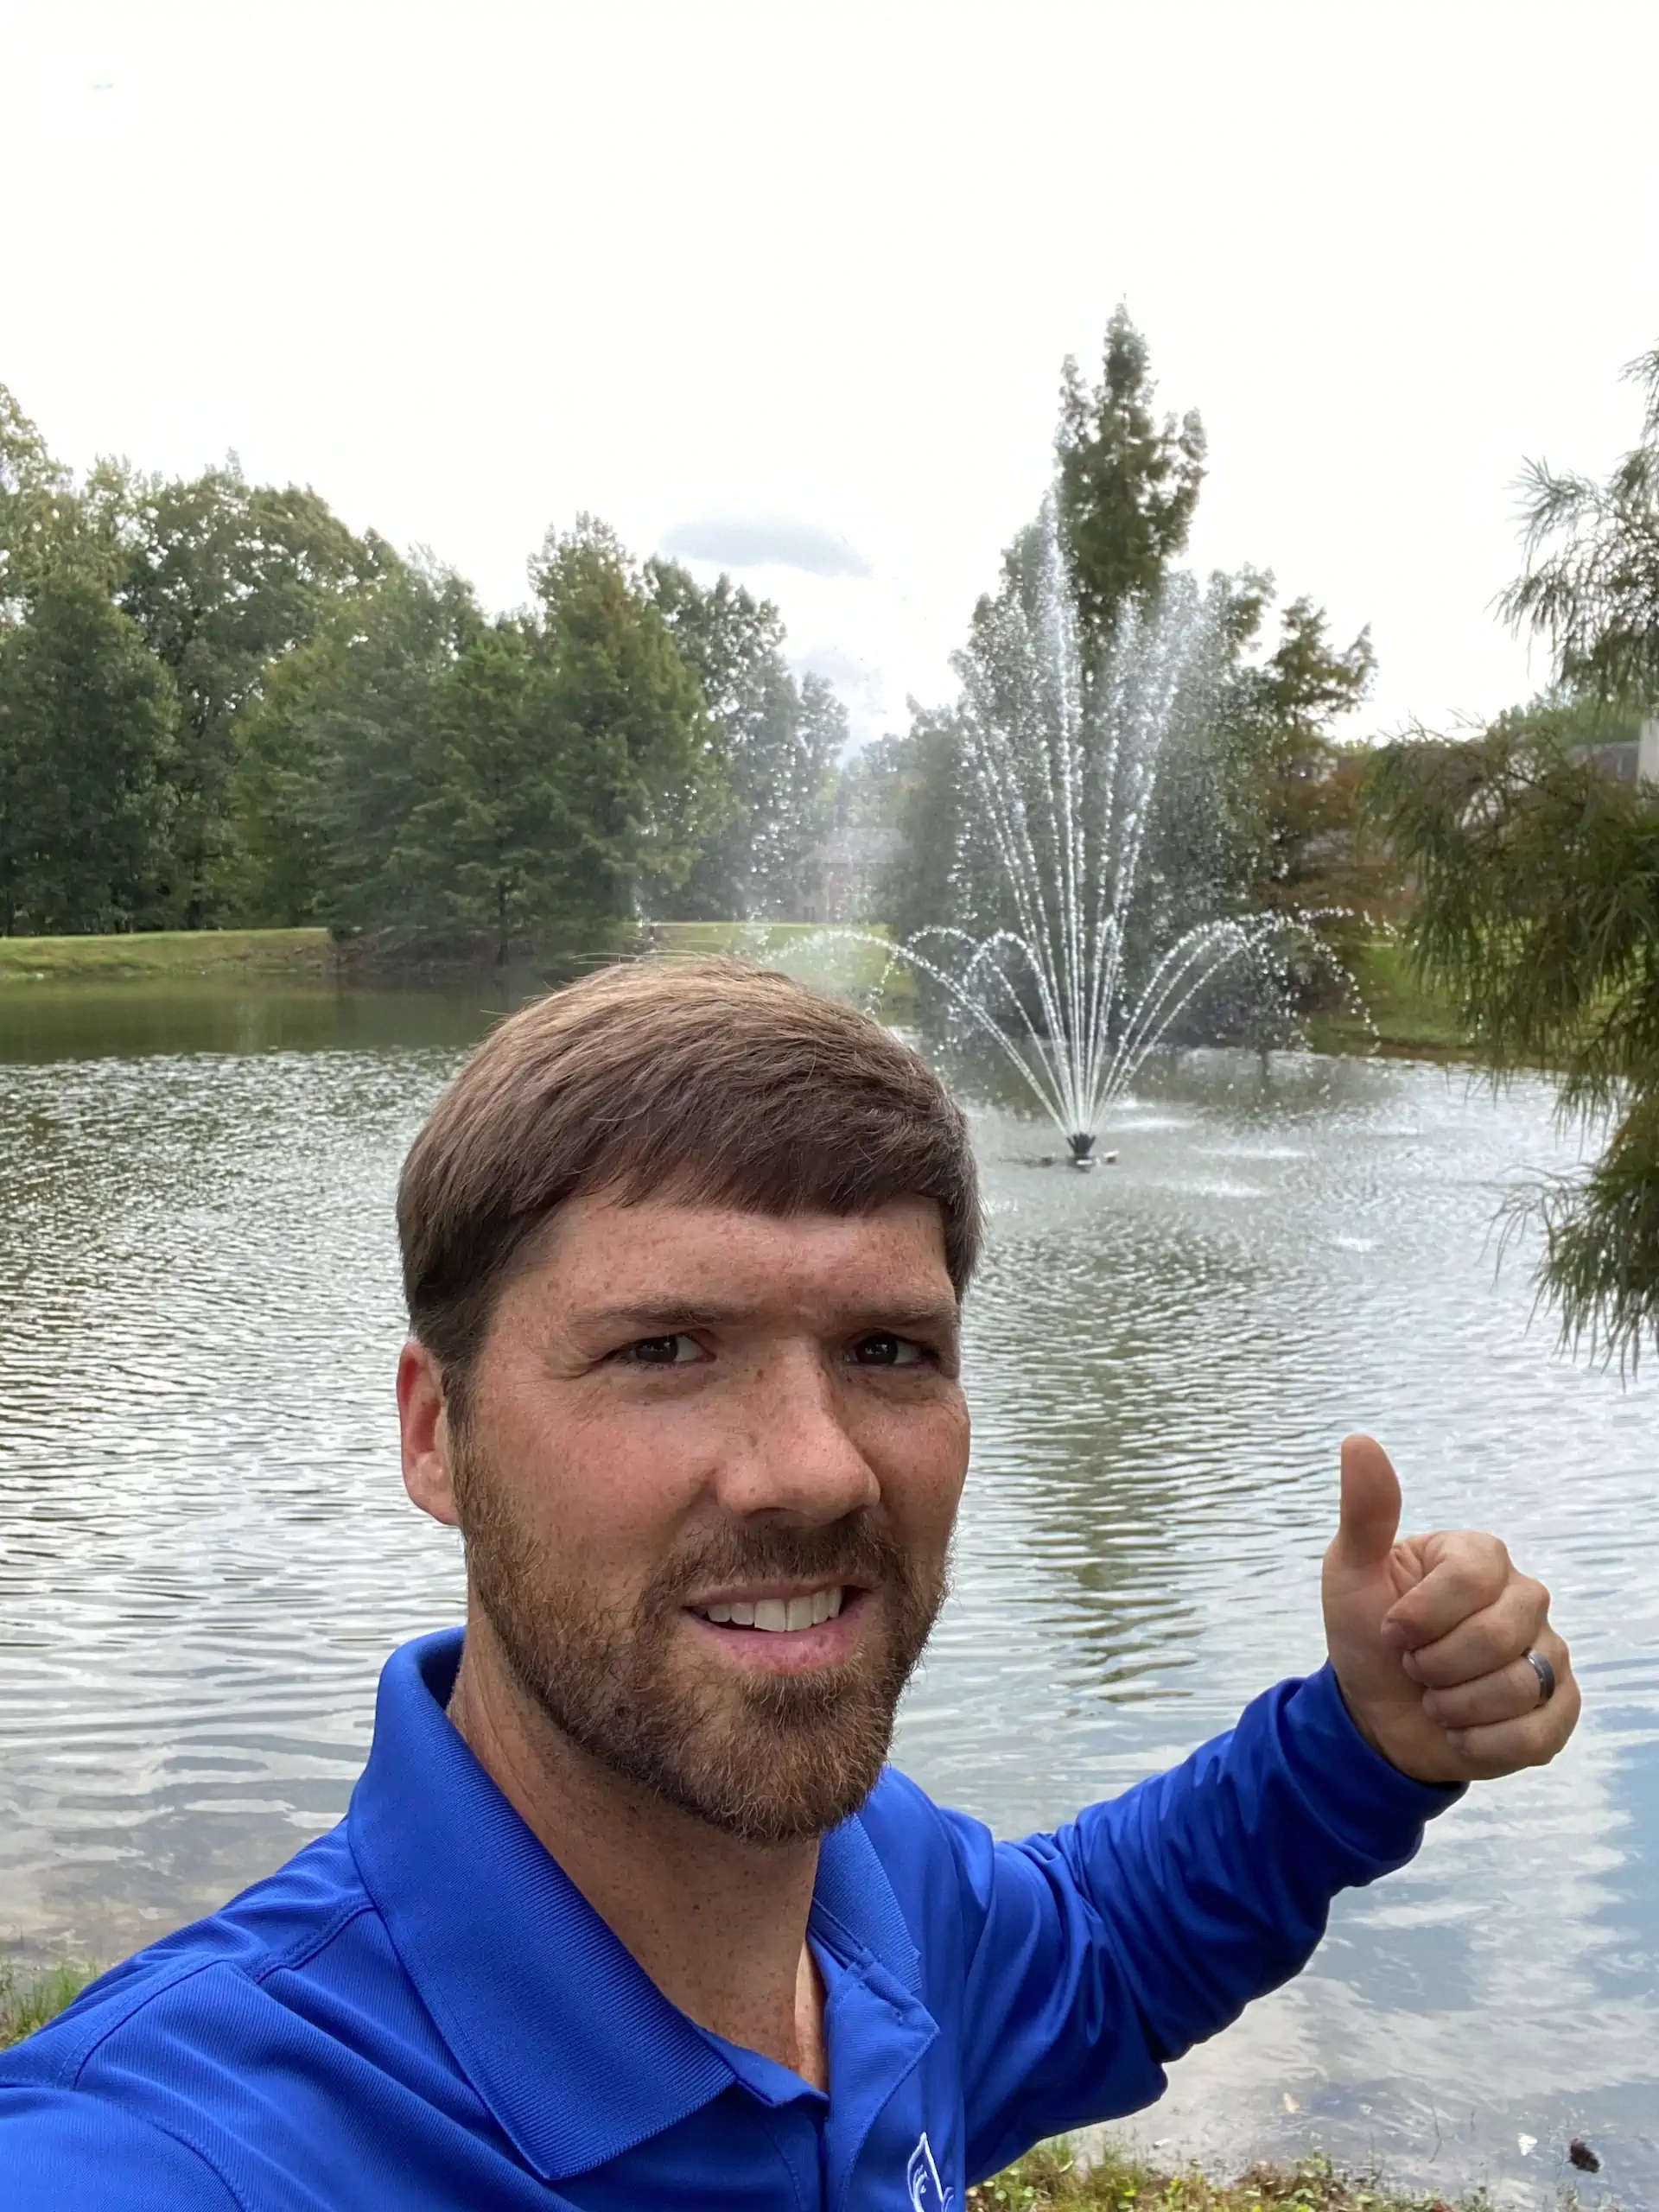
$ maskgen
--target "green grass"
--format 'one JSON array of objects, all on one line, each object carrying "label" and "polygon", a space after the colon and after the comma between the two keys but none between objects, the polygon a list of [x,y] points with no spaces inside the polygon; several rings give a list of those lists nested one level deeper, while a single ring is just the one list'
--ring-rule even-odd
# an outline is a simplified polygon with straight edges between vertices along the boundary
[{"label": "green grass", "polygon": [[335,953],[327,931],[319,928],[301,929],[137,932],[107,936],[0,938],[0,989],[41,982],[144,980],[164,981],[209,977],[224,980],[236,974],[316,977],[332,972]]},{"label": "green grass", "polygon": [[[1000,2176],[968,2190],[967,2202],[972,2212],[1274,2212],[1276,2207],[1289,2212],[1453,2212],[1441,2196],[1395,2192],[1377,2178],[1348,2175],[1320,2158],[1308,2158],[1292,2167],[1257,2164],[1233,2182],[1219,2183],[1193,2167],[1174,2172],[1155,2170],[1109,2148],[1096,2164],[1079,2165],[1062,2144],[1042,2146]],[[1463,2212],[1491,2212],[1490,2201],[1483,2194],[1457,2200]]]},{"label": "green grass", "polygon": [[20,2041],[63,2010],[95,1975],[91,1967],[64,1963],[32,1974],[21,1973],[8,1962],[0,1961],[0,2050]]},{"label": "green grass", "polygon": [[1309,1025],[1309,1040],[1315,1050],[1338,1052],[1374,1050],[1421,1057],[1477,1058],[1480,1053],[1459,1021],[1455,1007],[1422,986],[1409,970],[1402,946],[1395,939],[1375,938],[1343,950],[1370,1020],[1344,1009],[1317,1015]]}]

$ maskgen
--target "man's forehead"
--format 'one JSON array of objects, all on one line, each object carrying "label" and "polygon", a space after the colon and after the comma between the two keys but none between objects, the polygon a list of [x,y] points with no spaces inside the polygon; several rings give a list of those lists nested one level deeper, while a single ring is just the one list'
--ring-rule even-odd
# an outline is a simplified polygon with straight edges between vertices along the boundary
[{"label": "man's forehead", "polygon": [[572,1198],[556,1211],[537,1241],[524,1274],[565,1305],[585,1307],[639,1296],[702,1297],[719,1303],[755,1305],[788,1302],[805,1295],[859,1300],[906,1287],[934,1304],[954,1306],[939,1210],[931,1199],[900,1198],[859,1213],[804,1212],[779,1215],[729,1205],[665,1197],[632,1201],[600,1192]]}]

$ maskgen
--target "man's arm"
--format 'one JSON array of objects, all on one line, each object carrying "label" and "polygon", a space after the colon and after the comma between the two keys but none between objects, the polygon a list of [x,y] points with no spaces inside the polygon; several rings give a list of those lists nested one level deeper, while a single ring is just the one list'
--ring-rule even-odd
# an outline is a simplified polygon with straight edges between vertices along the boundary
[{"label": "man's arm", "polygon": [[1401,1487],[1385,1453],[1368,1437],[1343,1445],[1340,1525],[1325,1556],[1322,1596],[1330,1664],[1306,1682],[1285,1684],[1249,1707],[1236,1727],[1173,1771],[1087,1813],[1058,1834],[998,1848],[972,1823],[955,1823],[969,1952],[962,2040],[972,2173],[988,2172],[1039,2136],[1149,2102],[1164,2086],[1164,2064],[1299,1969],[1322,1936],[1332,1897],[1403,1864],[1416,1850],[1423,1823],[1469,1783],[1552,1760],[1573,1731],[1580,1703],[1567,1649],[1548,1624],[1548,1591],[1517,1571],[1497,1538],[1469,1531],[1400,1539]]},{"label": "man's arm", "polygon": [[1418,1784],[1389,1766],[1358,1735],[1329,1667],[1304,1683],[1287,1682],[1252,1703],[1233,1730],[1204,1746],[1179,1766],[1084,1813],[1058,1833],[997,1846],[979,1825],[950,1815],[973,1936],[963,2002],[963,2067],[969,2177],[993,2172],[1042,2137],[1141,2107],[1162,2091],[1166,2063],[1231,2021],[1247,2003],[1297,1973],[1323,1936],[1332,1897],[1404,1864],[1417,1850],[1424,1821],[1454,1801],[1458,1789]]}]

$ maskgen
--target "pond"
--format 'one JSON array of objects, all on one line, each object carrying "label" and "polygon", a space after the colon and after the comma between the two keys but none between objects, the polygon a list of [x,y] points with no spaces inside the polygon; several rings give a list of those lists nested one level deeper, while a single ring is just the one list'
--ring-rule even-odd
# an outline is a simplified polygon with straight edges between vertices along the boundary
[{"label": "pond", "polygon": [[[1586,2201],[1659,2202],[1659,1541],[1653,1516],[1659,1390],[1562,1357],[1532,1307],[1526,1255],[1499,1258],[1491,1224],[1516,1177],[1568,1164],[1540,1082],[1496,1102],[1462,1072],[1406,1062],[1194,1055],[1162,1071],[1106,1138],[1121,1159],[1086,1177],[1041,1163],[1055,1141],[1035,1125],[988,1109],[976,1119],[992,1235],[967,1334],[976,1442],[953,1599],[902,1717],[898,1756],[929,1789],[1019,1834],[1179,1758],[1272,1680],[1319,1662],[1318,1562],[1335,1513],[1337,1440],[1353,1426],[1380,1433],[1403,1473],[1412,1525],[1493,1525],[1551,1586],[1585,1679],[1586,1721],[1558,1767],[1480,1791],[1435,1827],[1409,1871],[1340,1904],[1311,1971],[1175,2069],[1169,2097],[1131,2126],[1136,2141],[1220,2159],[1319,2144],[1449,2189],[1487,2179],[1523,2201],[1551,2198],[1571,2135],[1586,2135],[1606,2162]],[[256,1878],[340,1815],[366,1751],[377,1669],[394,1643],[459,1616],[463,1583],[456,1542],[408,1506],[399,1484],[391,1378],[402,1325],[390,1204],[399,1160],[429,1102],[490,1016],[482,995],[156,992],[136,987],[0,997],[0,1947],[111,1961]]]}]

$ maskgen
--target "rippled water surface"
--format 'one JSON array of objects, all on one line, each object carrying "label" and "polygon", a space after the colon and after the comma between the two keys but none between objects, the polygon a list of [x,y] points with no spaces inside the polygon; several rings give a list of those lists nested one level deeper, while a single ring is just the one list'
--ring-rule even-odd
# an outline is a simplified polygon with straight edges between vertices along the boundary
[{"label": "rippled water surface", "polygon": [[[1404,1062],[1243,1062],[1188,1061],[1120,1118],[1117,1166],[1081,1177],[1040,1162],[1052,1139],[997,1114],[978,1122],[993,1236],[969,1332],[977,1445],[954,1598],[902,1720],[899,1757],[927,1786],[1011,1833],[1053,1820],[1179,1756],[1274,1678],[1318,1663],[1317,1568],[1334,1512],[1336,1443],[1349,1427],[1372,1427],[1395,1454],[1416,1525],[1491,1524],[1553,1587],[1586,1687],[1586,1724],[1556,1769],[1479,1792],[1436,1826],[1412,1869],[1340,1904],[1310,1973],[1176,2069],[1170,2097],[1136,2124],[1141,2140],[1223,2156],[1319,2141],[1350,2158],[1381,2154],[1443,2186],[1486,2177],[1526,2196],[1552,2194],[1571,2135],[1586,2135],[1606,2161],[1586,2200],[1659,2204],[1659,1550],[1653,1518],[1659,1392],[1563,1359],[1530,1311],[1525,1255],[1497,1264],[1491,1220],[1517,1177],[1566,1163],[1541,1084],[1495,1103],[1459,1074]],[[88,999],[43,1019],[0,1001],[0,1945],[111,1958],[220,1900],[339,1817],[367,1746],[375,1672],[397,1640],[458,1616],[462,1580],[454,1541],[407,1506],[397,1477],[391,1374],[401,1332],[390,1199],[404,1148],[481,1013],[420,1000],[182,1011]]]}]

